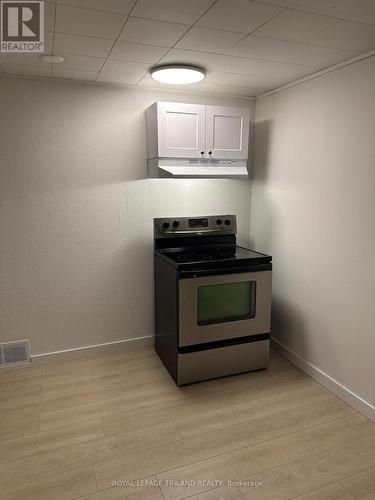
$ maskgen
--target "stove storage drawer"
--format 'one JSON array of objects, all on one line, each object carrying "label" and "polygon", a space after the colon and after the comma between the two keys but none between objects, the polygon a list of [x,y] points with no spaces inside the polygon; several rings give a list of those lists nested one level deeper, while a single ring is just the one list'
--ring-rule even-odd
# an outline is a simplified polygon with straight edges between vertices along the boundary
[{"label": "stove storage drawer", "polygon": [[239,373],[267,368],[269,364],[269,340],[262,340],[260,341],[236,344],[218,348],[197,351],[178,355],[177,385],[182,385]]},{"label": "stove storage drawer", "polygon": [[271,298],[272,290],[272,271],[248,272],[180,279],[178,283],[179,287],[179,340],[178,345],[182,347],[246,336],[270,333]]}]

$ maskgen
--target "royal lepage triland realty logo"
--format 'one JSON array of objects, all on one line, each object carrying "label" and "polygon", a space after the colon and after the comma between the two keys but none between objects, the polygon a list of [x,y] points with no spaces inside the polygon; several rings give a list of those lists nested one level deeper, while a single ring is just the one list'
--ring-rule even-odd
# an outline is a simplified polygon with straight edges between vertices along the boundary
[{"label": "royal lepage triland realty logo", "polygon": [[22,52],[44,52],[44,1],[27,1],[5,0],[0,2],[1,8],[1,25],[0,48],[1,52],[9,52],[13,53]]}]

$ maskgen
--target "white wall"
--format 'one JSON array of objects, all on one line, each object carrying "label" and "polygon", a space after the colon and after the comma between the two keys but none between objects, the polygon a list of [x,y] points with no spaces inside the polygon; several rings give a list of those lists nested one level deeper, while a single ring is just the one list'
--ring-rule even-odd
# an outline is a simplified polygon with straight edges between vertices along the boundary
[{"label": "white wall", "polygon": [[249,209],[249,182],[230,180],[146,180],[146,143],[144,110],[157,99],[193,102],[254,107],[251,101],[221,97],[212,97],[172,92],[136,90],[76,84],[2,78],[0,85],[0,341],[30,338],[34,354],[145,336],[153,334],[153,298],[152,217],[231,213],[238,214],[240,243],[248,245]]},{"label": "white wall", "polygon": [[255,147],[255,168],[253,177],[251,215],[251,241],[254,248],[273,254],[274,264],[273,336],[307,363],[316,373],[320,370],[373,406],[375,402],[375,324],[374,320],[375,302],[375,58],[370,58],[289,89],[258,100],[256,106]]}]

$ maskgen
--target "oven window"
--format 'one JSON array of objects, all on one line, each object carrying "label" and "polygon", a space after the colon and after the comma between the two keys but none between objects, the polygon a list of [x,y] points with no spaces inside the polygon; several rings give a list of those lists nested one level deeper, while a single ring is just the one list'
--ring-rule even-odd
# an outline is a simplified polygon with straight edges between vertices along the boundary
[{"label": "oven window", "polygon": [[197,294],[197,321],[200,326],[205,325],[240,320],[255,318],[256,286],[256,281],[246,281],[242,282],[229,283],[198,287]]}]

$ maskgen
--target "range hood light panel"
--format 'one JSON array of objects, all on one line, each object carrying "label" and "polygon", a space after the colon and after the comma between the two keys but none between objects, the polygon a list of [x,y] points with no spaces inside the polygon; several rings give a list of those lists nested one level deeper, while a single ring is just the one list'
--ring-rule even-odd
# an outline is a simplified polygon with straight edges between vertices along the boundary
[{"label": "range hood light panel", "polygon": [[248,174],[246,160],[218,160],[213,164],[200,162],[196,163],[185,159],[157,158],[148,161],[149,167],[149,177],[154,177],[193,178],[225,178],[229,177],[234,178],[248,178]]}]

